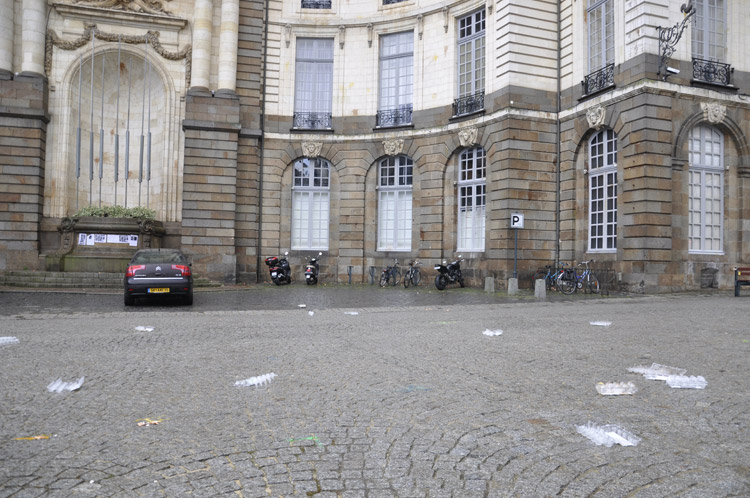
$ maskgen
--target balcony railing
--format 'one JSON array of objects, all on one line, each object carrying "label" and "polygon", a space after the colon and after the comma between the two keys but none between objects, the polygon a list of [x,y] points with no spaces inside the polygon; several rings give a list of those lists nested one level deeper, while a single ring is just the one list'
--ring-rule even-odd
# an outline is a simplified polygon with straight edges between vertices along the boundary
[{"label": "balcony railing", "polygon": [[301,7],[304,9],[331,9],[332,5],[332,0],[301,0]]},{"label": "balcony railing", "polygon": [[331,129],[332,117],[331,113],[303,112],[294,112],[293,127],[297,129]]},{"label": "balcony railing", "polygon": [[695,58],[693,58],[693,79],[697,81],[728,86],[730,85],[730,77],[733,70],[729,64]]},{"label": "balcony railing", "polygon": [[593,94],[611,86],[614,86],[614,64],[612,63],[607,65],[603,68],[587,75],[581,83],[583,88],[583,94],[588,95]]},{"label": "balcony railing", "polygon": [[453,116],[460,116],[470,114],[484,109],[484,92],[482,91],[471,95],[455,99],[453,105]]},{"label": "balcony railing", "polygon": [[376,116],[376,126],[381,127],[390,127],[408,125],[412,123],[412,114],[413,110],[412,105],[405,105],[397,108],[377,111]]},{"label": "balcony railing", "polygon": [[383,5],[389,5],[399,3],[407,0],[383,0]]}]

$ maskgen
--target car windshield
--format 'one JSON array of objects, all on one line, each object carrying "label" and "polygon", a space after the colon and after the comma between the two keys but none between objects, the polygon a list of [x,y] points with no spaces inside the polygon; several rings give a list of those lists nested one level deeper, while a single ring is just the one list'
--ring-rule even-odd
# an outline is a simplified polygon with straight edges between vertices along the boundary
[{"label": "car windshield", "polygon": [[137,252],[132,261],[132,264],[143,264],[163,263],[186,264],[186,258],[179,252],[173,251],[151,251],[147,252]]}]

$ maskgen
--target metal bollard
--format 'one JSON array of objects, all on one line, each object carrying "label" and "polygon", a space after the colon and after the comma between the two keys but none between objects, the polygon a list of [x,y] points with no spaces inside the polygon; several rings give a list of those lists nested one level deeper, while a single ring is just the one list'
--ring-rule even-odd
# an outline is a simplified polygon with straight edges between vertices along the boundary
[{"label": "metal bollard", "polygon": [[369,269],[370,283],[371,285],[375,283],[375,266],[370,266]]},{"label": "metal bollard", "polygon": [[352,274],[353,266],[348,266],[348,284],[351,285],[352,281]]}]

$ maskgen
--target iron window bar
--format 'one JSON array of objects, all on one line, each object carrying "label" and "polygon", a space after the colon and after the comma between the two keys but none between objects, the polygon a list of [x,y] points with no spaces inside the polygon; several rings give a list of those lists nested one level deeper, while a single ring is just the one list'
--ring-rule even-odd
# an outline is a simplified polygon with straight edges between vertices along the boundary
[{"label": "iron window bar", "polygon": [[696,58],[693,58],[693,79],[697,81],[728,86],[730,86],[730,81],[731,73],[734,71],[730,64]]},{"label": "iron window bar", "polygon": [[400,3],[407,0],[383,0],[383,5],[389,5],[393,4]]},{"label": "iron window bar", "polygon": [[376,116],[376,126],[381,127],[390,127],[408,125],[412,123],[412,116],[413,110],[412,105],[404,105],[397,108],[377,111]]},{"label": "iron window bar", "polygon": [[301,7],[304,9],[332,9],[332,0],[301,0]]},{"label": "iron window bar", "polygon": [[295,112],[293,119],[293,127],[296,129],[330,129],[332,125],[332,113],[304,112]]},{"label": "iron window bar", "polygon": [[610,63],[602,68],[587,75],[581,83],[584,96],[590,95],[598,92],[610,87],[614,86],[614,63]]},{"label": "iron window bar", "polygon": [[455,99],[453,105],[453,116],[461,116],[473,113],[484,109],[484,90],[471,95]]}]

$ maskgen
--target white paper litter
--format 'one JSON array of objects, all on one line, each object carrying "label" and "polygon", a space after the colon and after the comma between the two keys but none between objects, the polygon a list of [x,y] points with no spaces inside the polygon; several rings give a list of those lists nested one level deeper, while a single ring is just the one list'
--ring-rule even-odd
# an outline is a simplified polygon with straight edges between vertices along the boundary
[{"label": "white paper litter", "polygon": [[359,312],[353,311],[347,311],[349,312],[344,312],[345,315],[359,315]]},{"label": "white paper litter", "polygon": [[653,380],[666,380],[671,375],[684,375],[687,371],[685,369],[653,363],[650,367],[640,366],[628,368],[628,371],[632,373],[642,374],[646,379]]},{"label": "white paper litter", "polygon": [[234,385],[240,387],[245,387],[254,386],[259,387],[271,382],[272,379],[278,375],[272,372],[258,376],[239,381],[236,381]]},{"label": "white paper litter", "polygon": [[494,331],[492,330],[486,329],[483,333],[483,335],[490,336],[499,336],[503,334],[503,331],[499,329]]},{"label": "white paper litter", "polygon": [[601,382],[596,385],[597,392],[602,395],[622,395],[624,394],[631,395],[637,392],[637,387],[631,382],[611,382],[605,383]]},{"label": "white paper litter", "polygon": [[298,308],[306,308],[306,304],[300,304],[299,303]]},{"label": "white paper litter", "polygon": [[60,377],[55,381],[51,383],[46,387],[49,392],[55,392],[60,393],[64,391],[74,391],[80,389],[84,382],[84,377],[80,377],[77,381],[73,382],[63,382]]},{"label": "white paper litter", "polygon": [[0,337],[0,346],[3,346],[12,344],[19,343],[19,340],[15,337]]},{"label": "white paper litter", "polygon": [[603,445],[610,447],[617,443],[623,446],[636,446],[642,439],[629,432],[617,426],[612,425],[597,426],[588,421],[586,425],[576,426],[578,432],[589,439],[597,445]]},{"label": "white paper litter", "polygon": [[311,316],[315,315],[314,314],[314,311],[308,311],[308,315]]},{"label": "white paper litter", "polygon": [[134,329],[137,331],[139,331],[150,332],[154,330],[154,327],[152,326],[138,326]]},{"label": "white paper litter", "polygon": [[666,382],[671,388],[694,389],[705,389],[707,382],[704,377],[700,376],[671,375],[666,378]]},{"label": "white paper litter", "polygon": [[612,323],[613,322],[605,321],[592,321],[591,320],[590,325],[595,326],[609,327]]}]

